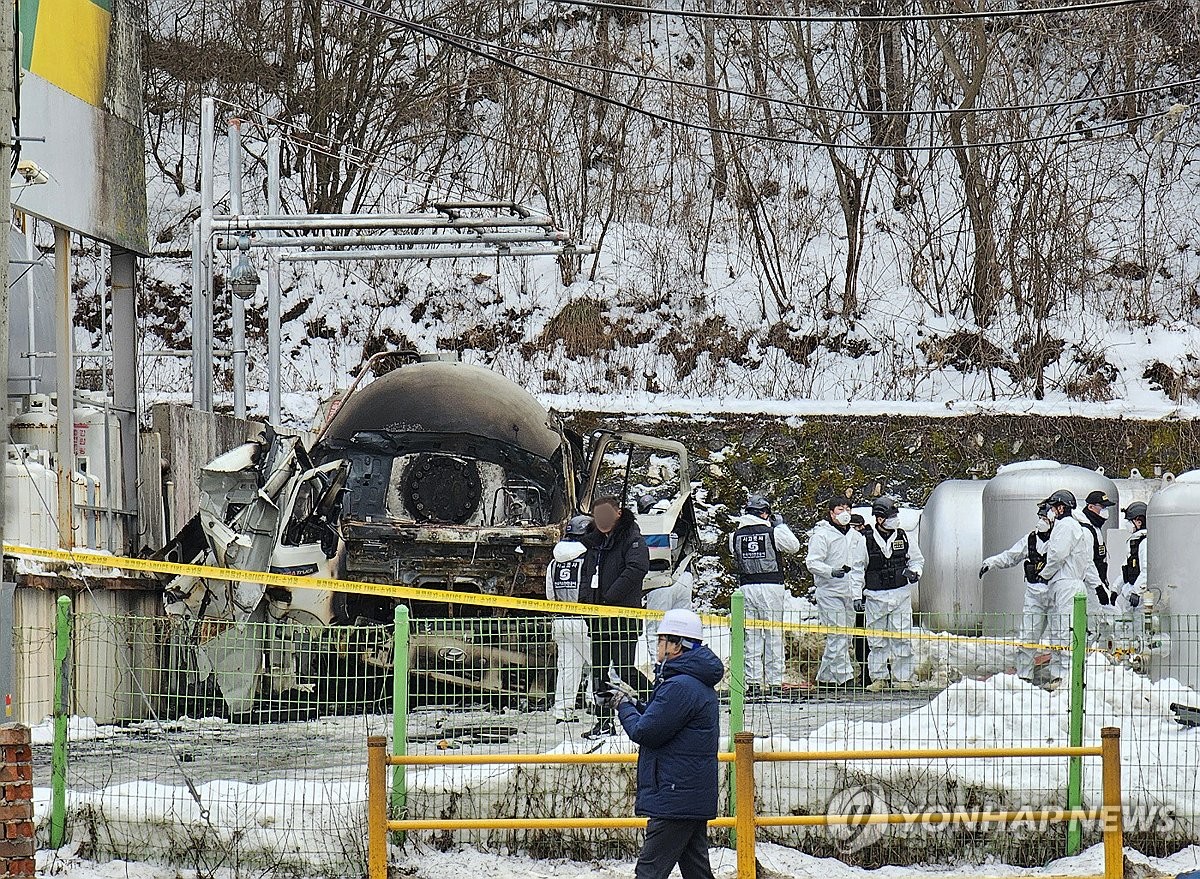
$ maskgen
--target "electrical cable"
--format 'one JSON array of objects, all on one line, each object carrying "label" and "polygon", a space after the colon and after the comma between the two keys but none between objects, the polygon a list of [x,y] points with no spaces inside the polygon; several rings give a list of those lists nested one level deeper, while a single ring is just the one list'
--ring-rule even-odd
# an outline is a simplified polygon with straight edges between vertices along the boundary
[{"label": "electrical cable", "polygon": [[[626,102],[530,69],[462,42],[435,29],[361,5],[353,0],[329,0],[334,4],[373,15],[500,65],[521,74],[595,100],[633,112],[664,124],[707,133],[796,146],[873,152],[878,151],[903,150],[910,152],[936,152],[961,148],[971,149],[1013,146],[1083,136],[1121,126],[1127,126],[1164,115],[1167,111],[1152,113],[1093,126],[1000,141],[988,141],[970,144],[903,145],[853,144],[801,139],[727,129],[691,122],[633,105]],[[1145,0],[1119,0],[1119,2],[1145,2]]]},{"label": "electrical cable", "polygon": [[1122,7],[1153,2],[1157,0],[1099,0],[1095,2],[1036,8],[936,13],[921,13],[905,15],[827,16],[784,15],[714,12],[702,10],[672,9],[661,7],[646,7],[603,0],[551,0],[558,4],[637,14],[652,14],[712,20],[788,23],[847,23],[943,21],[1027,17]]},{"label": "electrical cable", "polygon": [[504,52],[590,72],[620,76],[651,82],[686,87],[811,111],[843,115],[882,116],[928,116],[976,114],[994,112],[1027,112],[1109,100],[1174,89],[1200,85],[1200,77],[1117,92],[1066,99],[1057,102],[964,108],[898,109],[883,109],[877,110],[833,107],[699,83],[632,71],[607,68],[501,45],[428,26],[429,30],[452,39],[463,40],[496,52]]}]

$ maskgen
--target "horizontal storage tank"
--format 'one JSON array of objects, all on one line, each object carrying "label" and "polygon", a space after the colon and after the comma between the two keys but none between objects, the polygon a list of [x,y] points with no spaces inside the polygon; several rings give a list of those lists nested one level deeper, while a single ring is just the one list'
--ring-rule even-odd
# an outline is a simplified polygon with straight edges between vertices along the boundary
[{"label": "horizontal storage tank", "polygon": [[925,566],[919,589],[919,608],[922,624],[936,630],[968,634],[978,631],[982,624],[982,586],[977,575],[982,560],[983,492],[988,480],[948,480],[936,485],[923,510],[919,544],[925,559]]},{"label": "horizontal storage tank", "polygon": [[1147,588],[1158,595],[1157,607],[1153,614],[1169,638],[1167,650],[1153,652],[1150,667],[1151,676],[1156,679],[1172,677],[1194,688],[1200,688],[1200,591],[1196,586],[1200,558],[1200,469],[1182,474],[1152,497],[1148,507],[1147,540]]},{"label": "horizontal storage tank", "polygon": [[[987,557],[1008,549],[1037,525],[1037,504],[1057,489],[1067,489],[1075,495],[1080,509],[1090,491],[1101,490],[1120,505],[1120,498],[1113,480],[1098,472],[1052,461],[1041,460],[1015,463],[1001,467],[983,490],[983,556]],[[985,631],[996,633],[1018,631],[1025,586],[1022,565],[1007,569],[992,571],[983,582],[982,597]],[[1110,557],[1110,583],[1120,566]],[[1108,526],[1116,525],[1119,514],[1114,512]]]}]

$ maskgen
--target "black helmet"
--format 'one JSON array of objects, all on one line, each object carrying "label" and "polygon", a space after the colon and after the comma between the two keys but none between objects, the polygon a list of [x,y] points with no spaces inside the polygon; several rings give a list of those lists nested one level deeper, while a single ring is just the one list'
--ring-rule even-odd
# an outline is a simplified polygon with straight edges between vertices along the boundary
[{"label": "black helmet", "polygon": [[888,518],[898,515],[899,509],[897,502],[894,498],[885,495],[876,499],[872,505],[872,515],[876,517]]},{"label": "black helmet", "polygon": [[1049,504],[1043,503],[1038,505],[1038,510],[1037,510],[1039,518],[1047,518],[1050,508]]},{"label": "black helmet", "polygon": [[857,513],[852,513],[850,520],[850,525],[853,527],[861,527],[866,524],[863,516]]},{"label": "black helmet", "polygon": [[771,506],[766,497],[760,494],[751,494],[748,499],[745,505],[745,511],[760,514],[770,514],[771,510]]},{"label": "black helmet", "polygon": [[1065,489],[1055,490],[1043,503],[1048,506],[1053,506],[1060,505],[1064,506],[1069,510],[1074,510],[1077,506],[1077,502],[1073,493]]},{"label": "black helmet", "polygon": [[592,523],[592,518],[587,515],[576,515],[568,521],[565,532],[567,536],[576,537],[584,535],[588,530]]},{"label": "black helmet", "polygon": [[658,498],[650,494],[644,494],[638,498],[637,504],[638,512],[643,515],[650,512],[658,502]]},{"label": "black helmet", "polygon": [[1128,521],[1132,521],[1137,518],[1142,519],[1145,523],[1148,511],[1147,504],[1141,501],[1132,503],[1124,509],[1124,518]]}]

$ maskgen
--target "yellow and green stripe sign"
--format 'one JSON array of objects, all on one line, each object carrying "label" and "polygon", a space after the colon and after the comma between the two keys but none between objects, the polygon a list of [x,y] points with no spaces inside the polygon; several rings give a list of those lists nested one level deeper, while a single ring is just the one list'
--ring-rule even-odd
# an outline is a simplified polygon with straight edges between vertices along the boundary
[{"label": "yellow and green stripe sign", "polygon": [[20,31],[23,68],[84,101],[97,107],[102,106],[105,87],[109,36],[112,19],[112,0],[19,0]]}]

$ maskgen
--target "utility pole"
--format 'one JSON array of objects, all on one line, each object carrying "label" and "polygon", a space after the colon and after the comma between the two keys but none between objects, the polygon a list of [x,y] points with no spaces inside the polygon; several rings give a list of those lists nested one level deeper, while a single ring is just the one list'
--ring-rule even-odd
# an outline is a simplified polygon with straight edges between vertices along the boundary
[{"label": "utility pole", "polygon": [[[9,174],[0,174],[0,284],[0,409],[0,464],[7,473],[8,443],[8,409],[10,306],[9,284],[11,211],[11,178],[13,151],[14,66],[15,60],[14,34],[15,0],[0,0],[0,167]],[[15,585],[7,581],[3,558],[4,527],[7,510],[7,475],[0,482],[0,697],[12,694],[15,689],[15,655],[13,649],[13,607],[15,599]],[[13,718],[6,713],[0,715],[6,723]],[[31,374],[37,362],[30,360]],[[6,706],[12,706],[12,700],[5,699]]]},{"label": "utility pole", "polygon": [[[11,172],[0,183],[0,392],[3,404],[3,423],[0,427],[0,460],[7,470],[9,347],[10,318],[9,309],[9,278],[11,211],[11,178],[13,137],[14,41],[15,0],[0,0],[0,169]],[[7,499],[7,479],[0,487],[0,547],[3,542]],[[3,573],[0,563],[0,580]]]}]

